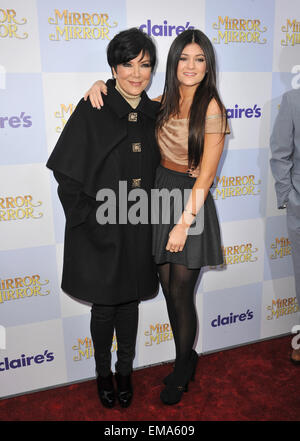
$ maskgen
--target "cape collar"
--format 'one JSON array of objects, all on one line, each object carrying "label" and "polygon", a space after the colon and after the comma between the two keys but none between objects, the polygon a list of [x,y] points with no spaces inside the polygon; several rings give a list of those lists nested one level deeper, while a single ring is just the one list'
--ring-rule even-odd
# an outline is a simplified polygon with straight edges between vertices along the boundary
[{"label": "cape collar", "polygon": [[115,88],[115,80],[109,80],[106,82],[107,88],[107,96],[104,95],[103,98],[105,104],[109,105],[118,116],[120,118],[125,116],[132,112],[141,112],[143,113],[152,119],[156,119],[157,112],[159,107],[157,102],[154,102],[149,99],[144,90],[142,93],[140,103],[134,110]]}]

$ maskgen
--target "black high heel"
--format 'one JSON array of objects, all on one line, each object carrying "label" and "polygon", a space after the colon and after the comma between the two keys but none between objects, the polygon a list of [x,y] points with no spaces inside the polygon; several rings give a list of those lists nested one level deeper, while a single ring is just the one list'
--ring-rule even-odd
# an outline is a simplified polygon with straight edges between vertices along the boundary
[{"label": "black high heel", "polygon": [[188,385],[190,380],[194,380],[195,376],[196,367],[198,359],[198,354],[194,351],[192,351],[191,357],[187,365],[183,366],[182,367],[179,372],[175,373],[175,371],[172,376],[164,390],[161,392],[160,397],[164,404],[172,405],[177,403],[181,400],[183,393],[188,391]]},{"label": "black high heel", "polygon": [[97,386],[99,398],[101,402],[104,407],[110,408],[114,407],[115,403],[115,392],[113,382],[113,377],[111,372],[108,377],[103,377],[99,375],[98,374],[97,381]]}]

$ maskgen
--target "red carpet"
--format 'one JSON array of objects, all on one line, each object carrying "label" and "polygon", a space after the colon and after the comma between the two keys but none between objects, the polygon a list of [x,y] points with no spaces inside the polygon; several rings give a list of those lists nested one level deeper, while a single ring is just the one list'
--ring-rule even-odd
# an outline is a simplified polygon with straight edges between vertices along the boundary
[{"label": "red carpet", "polygon": [[104,409],[98,399],[95,380],[11,398],[0,400],[0,421],[7,421],[300,421],[300,366],[293,366],[289,360],[291,337],[282,337],[199,357],[195,381],[190,383],[189,392],[185,393],[181,402],[173,406],[166,406],[161,403],[159,396],[162,386],[161,379],[170,372],[171,364],[163,365],[135,371],[133,375],[135,394],[131,407],[127,409],[121,409],[118,405],[112,410]]}]

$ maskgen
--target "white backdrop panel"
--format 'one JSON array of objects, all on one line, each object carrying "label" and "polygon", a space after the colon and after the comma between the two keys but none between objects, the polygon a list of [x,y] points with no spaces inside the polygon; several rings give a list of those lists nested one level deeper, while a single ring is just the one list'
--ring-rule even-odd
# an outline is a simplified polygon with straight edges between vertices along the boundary
[{"label": "white backdrop panel", "polygon": [[[200,28],[210,37],[216,50],[220,93],[227,109],[231,133],[226,139],[224,151],[212,190],[220,220],[225,265],[219,268],[203,268],[197,287],[195,299],[198,315],[198,330],[195,345],[197,351],[203,353],[288,333],[296,322],[299,307],[296,303],[293,272],[285,222],[285,212],[277,210],[274,185],[269,166],[269,140],[283,92],[300,87],[299,30],[299,0],[199,0],[155,0],[148,2],[133,0],[118,0],[108,3],[103,0],[26,0],[1,0],[0,12],[0,325],[6,328],[6,350],[1,339],[0,356],[0,396],[6,396],[93,377],[95,373],[93,349],[90,333],[90,306],[74,299],[62,292],[60,286],[63,260],[64,214],[57,196],[57,184],[45,164],[66,122],[80,99],[95,80],[111,78],[111,72],[106,60],[106,48],[109,41],[117,32],[132,26],[140,27],[154,38],[158,51],[158,64],[148,91],[151,98],[163,92],[167,54],[174,37],[188,27]],[[163,294],[161,289],[157,297],[140,305],[139,327],[134,368],[175,359],[175,347]],[[117,343],[114,339],[111,351],[113,365],[116,360]]]}]

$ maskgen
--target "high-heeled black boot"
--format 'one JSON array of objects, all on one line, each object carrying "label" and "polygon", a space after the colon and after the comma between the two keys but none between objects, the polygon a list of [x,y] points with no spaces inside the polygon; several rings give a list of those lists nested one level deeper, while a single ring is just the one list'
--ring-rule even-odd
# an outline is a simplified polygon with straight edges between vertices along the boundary
[{"label": "high-heeled black boot", "polygon": [[115,392],[113,382],[113,377],[111,372],[108,377],[103,377],[99,375],[98,374],[97,381],[97,385],[98,393],[100,400],[104,407],[110,408],[114,407],[115,403]]},{"label": "high-heeled black boot", "polygon": [[116,372],[115,377],[117,385],[117,396],[121,407],[126,408],[130,406],[132,400],[133,394],[133,390],[131,380],[131,374],[127,375],[124,376]]},{"label": "high-heeled black boot", "polygon": [[168,383],[164,390],[161,392],[160,397],[164,404],[172,405],[177,403],[181,400],[183,393],[188,391],[188,384],[190,380],[194,380],[195,372],[198,359],[197,353],[193,350],[188,363],[176,369],[168,380]]}]

